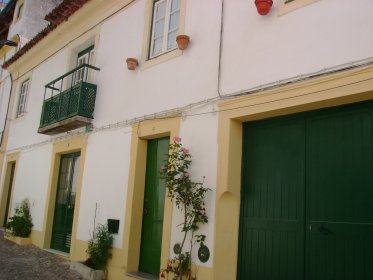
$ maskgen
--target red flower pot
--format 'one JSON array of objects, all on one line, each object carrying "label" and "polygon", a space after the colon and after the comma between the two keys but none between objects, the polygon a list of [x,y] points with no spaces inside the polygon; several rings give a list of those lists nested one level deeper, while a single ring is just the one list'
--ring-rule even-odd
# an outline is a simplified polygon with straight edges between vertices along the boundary
[{"label": "red flower pot", "polygon": [[273,5],[273,1],[271,0],[255,0],[255,4],[257,8],[258,13],[261,15],[266,15],[268,14],[270,10],[272,5]]},{"label": "red flower pot", "polygon": [[138,60],[135,58],[128,58],[126,59],[127,65],[128,70],[135,70],[135,69],[138,65]]},{"label": "red flower pot", "polygon": [[181,50],[185,50],[188,46],[189,45],[190,37],[186,35],[179,35],[176,37],[177,45],[178,43],[178,48]]}]

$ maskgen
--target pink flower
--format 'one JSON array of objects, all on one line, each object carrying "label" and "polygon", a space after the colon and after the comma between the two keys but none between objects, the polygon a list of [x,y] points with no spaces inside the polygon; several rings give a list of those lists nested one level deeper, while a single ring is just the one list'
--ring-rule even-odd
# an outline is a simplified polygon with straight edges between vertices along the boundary
[{"label": "pink flower", "polygon": [[181,142],[182,139],[180,138],[182,137],[176,136],[174,138],[173,136],[173,141],[177,143]]},{"label": "pink flower", "polygon": [[187,172],[186,171],[183,175],[185,176],[183,177],[189,177],[191,175]]},{"label": "pink flower", "polygon": [[189,154],[189,149],[182,147],[181,149],[185,154]]}]

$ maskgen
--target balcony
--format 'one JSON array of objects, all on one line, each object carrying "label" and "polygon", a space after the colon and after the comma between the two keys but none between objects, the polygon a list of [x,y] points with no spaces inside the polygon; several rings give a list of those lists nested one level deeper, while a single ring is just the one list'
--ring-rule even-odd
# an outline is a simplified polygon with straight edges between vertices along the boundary
[{"label": "balcony", "polygon": [[99,71],[99,68],[87,64],[83,64],[49,83],[45,87],[45,89],[43,105],[38,133],[50,135],[58,134],[89,125],[92,122],[95,105],[97,86],[89,81],[93,80],[94,71]]}]

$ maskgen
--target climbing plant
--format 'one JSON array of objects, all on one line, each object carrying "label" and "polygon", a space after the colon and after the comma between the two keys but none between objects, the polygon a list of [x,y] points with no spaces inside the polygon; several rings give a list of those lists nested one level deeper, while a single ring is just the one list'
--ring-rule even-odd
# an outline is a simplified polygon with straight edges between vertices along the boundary
[{"label": "climbing plant", "polygon": [[193,247],[196,243],[203,245],[206,235],[197,235],[196,233],[200,226],[208,222],[208,217],[206,213],[206,209],[204,200],[205,196],[209,189],[203,186],[203,182],[195,182],[191,180],[189,170],[192,160],[189,150],[182,145],[180,137],[174,137],[172,142],[169,147],[170,151],[168,160],[160,171],[161,176],[165,181],[168,197],[170,197],[182,214],[183,219],[180,225],[182,234],[182,239],[175,257],[168,262],[166,268],[161,270],[160,276],[163,278],[171,276],[173,280],[185,278],[189,280],[196,279],[192,274],[191,268],[192,264],[192,253]]}]

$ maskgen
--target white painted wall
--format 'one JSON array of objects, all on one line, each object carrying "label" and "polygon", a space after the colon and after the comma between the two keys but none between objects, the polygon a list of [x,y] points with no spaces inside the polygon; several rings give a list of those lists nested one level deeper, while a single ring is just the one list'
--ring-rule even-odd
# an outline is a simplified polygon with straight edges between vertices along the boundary
[{"label": "white painted wall", "polygon": [[219,29],[219,6],[215,0],[193,1],[187,1],[186,33],[191,37],[190,47],[179,57],[164,62],[148,69],[132,71],[127,70],[125,60],[129,57],[136,57],[140,62],[143,43],[145,0],[135,2],[131,8],[120,13],[102,26],[97,54],[97,65],[102,69],[97,77],[100,88],[97,98],[97,105],[95,111],[95,124],[100,125],[141,116],[163,110],[178,107],[204,99],[217,96],[217,68],[218,46],[217,42]]},{"label": "white painted wall", "polygon": [[121,129],[122,130],[108,131],[95,134],[89,137],[87,146],[81,197],[77,238],[81,240],[88,240],[91,236],[93,230],[96,202],[97,204],[96,221],[96,225],[99,223],[106,224],[107,219],[120,219],[119,233],[115,237],[114,247],[122,247],[125,206],[128,180],[129,160],[131,133],[131,128]]},{"label": "white painted wall", "polygon": [[222,93],[227,94],[292,77],[317,71],[328,67],[332,67],[358,60],[373,57],[373,37],[368,35],[373,26],[372,12],[373,8],[373,0],[322,0],[284,15],[278,17],[279,1],[275,1],[270,13],[265,16],[261,16],[257,13],[254,1],[242,0],[225,0],[222,69]]},{"label": "white painted wall", "polygon": [[21,153],[17,164],[15,177],[13,183],[13,197],[10,215],[13,215],[16,204],[21,202],[23,199],[28,198],[30,202],[30,208],[34,226],[34,230],[42,231],[44,219],[50,169],[50,165],[52,153],[52,145],[49,144],[32,150],[26,150]]},{"label": "white painted wall", "polygon": [[[11,117],[11,124],[9,132],[9,141],[7,149],[9,151],[16,150],[27,145],[41,143],[47,141],[51,141],[51,137],[37,133],[40,121],[44,95],[44,86],[49,82],[64,74],[67,70],[67,63],[68,53],[66,49],[61,51],[51,59],[40,65],[31,72],[19,77],[14,76],[14,93],[16,97],[13,107],[13,113]],[[26,103],[26,114],[20,118],[16,118],[19,96],[22,83],[28,79],[32,82],[30,84],[28,97]]]}]

